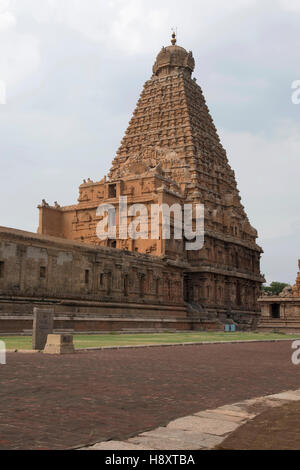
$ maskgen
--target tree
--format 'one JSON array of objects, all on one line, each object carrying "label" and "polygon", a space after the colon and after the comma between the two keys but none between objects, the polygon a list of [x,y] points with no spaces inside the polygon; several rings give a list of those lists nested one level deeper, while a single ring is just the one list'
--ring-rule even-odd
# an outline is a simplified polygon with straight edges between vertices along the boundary
[{"label": "tree", "polygon": [[277,296],[282,292],[285,287],[289,286],[289,284],[278,282],[273,282],[268,286],[264,285],[263,288],[262,288],[265,293]]}]

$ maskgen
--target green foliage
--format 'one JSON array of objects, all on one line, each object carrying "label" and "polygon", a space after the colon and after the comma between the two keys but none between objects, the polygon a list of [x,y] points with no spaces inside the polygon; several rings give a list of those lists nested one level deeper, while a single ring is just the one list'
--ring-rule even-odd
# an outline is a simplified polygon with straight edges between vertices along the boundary
[{"label": "green foliage", "polygon": [[264,285],[263,287],[263,291],[268,294],[271,294],[277,296],[282,292],[285,287],[289,286],[289,284],[277,282],[273,282],[268,286]]}]

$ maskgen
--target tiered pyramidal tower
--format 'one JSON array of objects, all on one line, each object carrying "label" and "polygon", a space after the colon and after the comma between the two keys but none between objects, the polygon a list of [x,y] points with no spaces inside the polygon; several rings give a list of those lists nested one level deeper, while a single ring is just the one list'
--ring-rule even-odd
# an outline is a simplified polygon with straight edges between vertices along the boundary
[{"label": "tiered pyramidal tower", "polygon": [[116,181],[125,176],[142,170],[153,171],[157,168],[171,181],[175,182],[180,187],[180,193],[185,200],[204,203],[206,210],[206,228],[227,233],[244,240],[255,243],[257,232],[250,224],[242,205],[233,171],[229,165],[225,150],[222,146],[201,89],[192,76],[195,65],[192,53],[177,45],[174,33],[171,46],[163,47],[154,64],[152,78],[146,83],[113,164],[109,177],[111,181]]},{"label": "tiered pyramidal tower", "polygon": [[[162,48],[155,62],[151,79],[146,82],[108,177],[98,182],[86,181],[80,186],[78,205],[66,207],[50,207],[44,203],[41,207],[39,233],[59,236],[92,244],[105,244],[115,248],[158,256],[185,267],[185,298],[193,315],[201,312],[217,314],[221,317],[228,316],[236,320],[255,323],[258,313],[257,300],[263,280],[260,271],[261,248],[256,244],[257,232],[250,224],[241,201],[234,172],[229,165],[225,150],[222,146],[201,89],[192,76],[195,66],[194,55],[176,44],[176,38],[174,33],[170,46]],[[151,240],[120,239],[117,226],[117,240],[100,241],[96,234],[96,226],[99,220],[95,214],[99,204],[108,203],[118,207],[119,196],[127,196],[129,204],[142,203],[149,207],[154,204],[205,204],[205,247],[198,251],[186,251],[184,240]]]},{"label": "tiered pyramidal tower", "polygon": [[[218,197],[226,193],[238,197],[234,175],[228,164],[226,153],[221,145],[218,135],[201,90],[192,76],[195,65],[192,53],[176,45],[176,40],[173,36],[172,46],[163,47],[157,58],[153,68],[153,76],[145,85],[120,148],[114,161],[110,175],[110,179],[118,179],[124,172],[126,167],[134,162],[138,162],[146,165],[151,168],[156,165],[161,165],[166,175],[180,185],[181,190],[187,198],[192,199],[196,197],[201,198],[202,202],[209,201],[213,204],[218,203]],[[256,235],[254,230],[251,235]]]}]

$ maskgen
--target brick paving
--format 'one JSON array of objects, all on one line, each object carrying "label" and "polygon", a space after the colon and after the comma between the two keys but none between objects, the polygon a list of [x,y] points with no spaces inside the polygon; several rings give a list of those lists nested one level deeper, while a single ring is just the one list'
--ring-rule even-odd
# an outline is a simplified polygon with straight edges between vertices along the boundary
[{"label": "brick paving", "polygon": [[148,430],[164,426],[174,419],[250,398],[278,393],[287,390],[300,388],[300,367],[291,363],[291,342],[277,343],[257,343],[159,347],[155,348],[109,350],[84,352],[68,356],[47,356],[40,354],[8,354],[6,366],[0,366],[0,449],[62,449],[81,447],[105,440],[123,440]]}]

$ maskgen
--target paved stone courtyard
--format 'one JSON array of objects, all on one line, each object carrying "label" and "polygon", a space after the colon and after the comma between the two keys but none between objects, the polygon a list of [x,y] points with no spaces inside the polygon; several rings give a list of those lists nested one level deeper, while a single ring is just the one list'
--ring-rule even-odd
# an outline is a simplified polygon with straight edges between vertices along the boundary
[{"label": "paved stone courtyard", "polygon": [[83,352],[68,356],[47,356],[40,354],[8,354],[7,365],[0,368],[0,449],[62,449],[81,447],[108,439],[123,440],[142,432],[162,426],[177,418],[255,397],[272,394],[300,387],[300,369],[291,362],[291,342],[179,346]]}]

